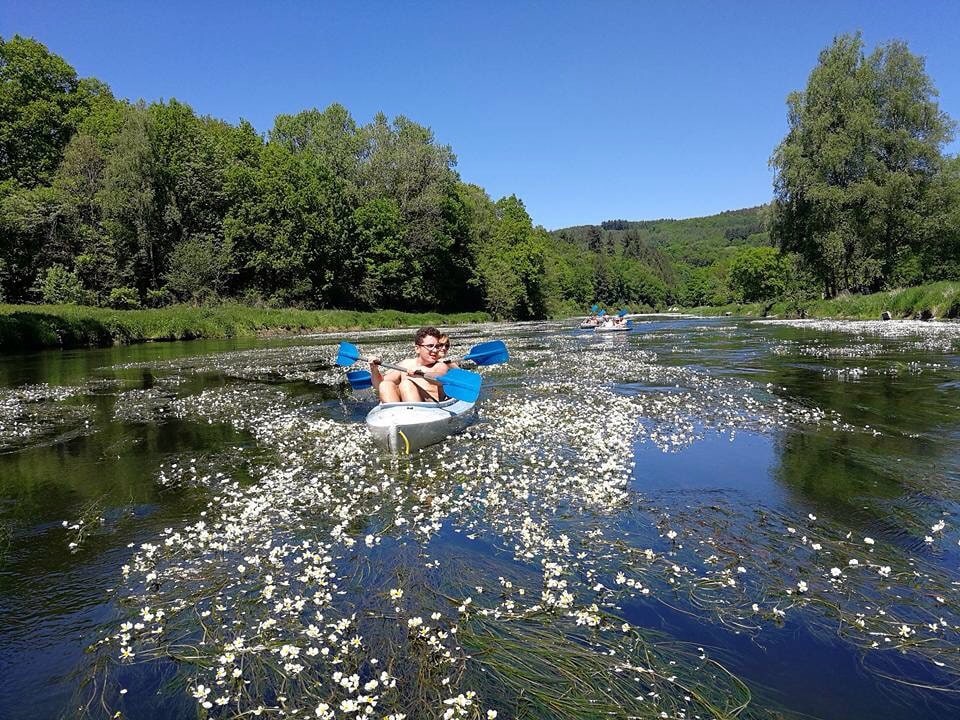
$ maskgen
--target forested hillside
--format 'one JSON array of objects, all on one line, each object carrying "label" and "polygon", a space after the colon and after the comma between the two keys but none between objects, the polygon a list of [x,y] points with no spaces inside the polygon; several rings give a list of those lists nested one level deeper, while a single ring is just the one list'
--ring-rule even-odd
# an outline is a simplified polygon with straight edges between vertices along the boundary
[{"label": "forested hillside", "polygon": [[34,40],[17,36],[0,42],[0,298],[11,303],[75,303],[117,308],[161,307],[175,303],[207,304],[233,300],[253,306],[454,312],[485,309],[495,317],[525,319],[582,312],[595,302],[638,309],[729,300],[729,269],[738,247],[764,242],[758,208],[694,220],[642,222],[616,221],[551,233],[536,225],[517,196],[495,199],[457,174],[454,148],[437,142],[430,129],[408,118],[380,115],[361,126],[341,104],[276,117],[272,129],[261,135],[246,121],[235,125],[196,114],[189,105],[176,99],[149,103],[116,99],[105,82],[77,76],[75,69]]},{"label": "forested hillside", "polygon": [[591,252],[616,266],[618,259],[633,259],[639,261],[652,271],[663,285],[661,297],[651,298],[651,305],[678,303],[684,305],[723,304],[757,294],[741,283],[736,273],[731,278],[731,270],[770,255],[769,236],[765,229],[765,207],[726,211],[712,216],[679,220],[665,219],[644,221],[610,220],[597,225],[578,226],[555,231],[551,234],[562,244],[570,244],[582,250]]}]

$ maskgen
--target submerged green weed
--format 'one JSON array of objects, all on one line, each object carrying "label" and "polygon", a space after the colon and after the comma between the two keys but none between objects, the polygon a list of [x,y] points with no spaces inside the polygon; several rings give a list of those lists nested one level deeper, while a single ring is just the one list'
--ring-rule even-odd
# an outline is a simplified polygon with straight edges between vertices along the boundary
[{"label": "submerged green weed", "polygon": [[[109,660],[96,682],[107,708],[122,706],[123,677],[134,667],[163,674],[174,668],[178,686],[205,715],[219,717],[419,718],[566,717],[776,717],[783,713],[726,669],[717,652],[653,633],[632,619],[650,607],[683,615],[723,632],[746,634],[759,641],[773,629],[792,622],[832,636],[869,658],[889,651],[936,668],[946,692],[960,679],[957,651],[960,596],[951,572],[910,552],[809,515],[796,518],[780,509],[693,498],[687,504],[638,492],[632,448],[646,444],[668,452],[696,443],[707,432],[774,434],[788,429],[848,434],[868,432],[836,414],[776,395],[768,385],[660,362],[655,355],[622,345],[593,346],[569,335],[514,348],[511,365],[485,370],[492,400],[481,406],[480,421],[466,433],[407,460],[377,454],[365,432],[332,404],[318,410],[270,380],[310,378],[335,395],[343,388],[338,371],[319,359],[330,348],[296,348],[214,356],[164,365],[169,373],[217,372],[234,382],[162,400],[163,410],[147,417],[228,423],[256,440],[243,475],[213,461],[164,465],[157,482],[187,484],[210,493],[204,513],[132,548],[117,595],[125,616],[94,648]],[[924,524],[924,547],[953,543],[955,529],[943,518]],[[371,353],[395,350],[379,336],[365,339]],[[583,402],[582,377],[594,379],[590,402]],[[139,408],[145,398],[129,393],[124,399]],[[670,388],[670,392],[636,392],[639,387]]]}]

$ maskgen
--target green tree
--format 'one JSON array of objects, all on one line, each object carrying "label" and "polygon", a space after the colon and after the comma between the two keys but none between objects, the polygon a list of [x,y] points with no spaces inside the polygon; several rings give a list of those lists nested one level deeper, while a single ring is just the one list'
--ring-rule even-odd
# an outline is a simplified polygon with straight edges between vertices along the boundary
[{"label": "green tree", "polygon": [[424,274],[421,261],[404,242],[402,223],[399,209],[392,199],[381,198],[367,202],[353,214],[358,235],[364,248],[364,274],[358,289],[358,295],[363,304],[371,308],[386,308],[406,310],[422,308],[423,280]]},{"label": "green tree", "polygon": [[521,201],[515,195],[501,199],[496,204],[496,218],[490,241],[480,248],[478,266],[484,289],[486,309],[496,318],[529,319],[546,317],[547,304],[545,274],[548,238],[546,231],[533,228],[531,219]]},{"label": "green tree", "polygon": [[[404,241],[414,254],[429,259],[432,264],[441,266],[461,242],[465,245],[467,239],[451,237],[451,212],[457,200],[456,186],[458,179],[454,170],[456,159],[450,147],[437,144],[430,129],[399,115],[391,122],[380,112],[363,130],[367,143],[367,155],[362,167],[362,195],[364,202],[379,198],[393,199],[400,211]],[[438,306],[443,292],[431,275],[423,283],[423,302],[430,306]]]},{"label": "green tree", "polygon": [[754,302],[773,299],[782,295],[785,288],[787,268],[782,256],[774,247],[741,247],[733,257],[730,267],[730,282],[731,290],[735,298],[744,302]]},{"label": "green tree", "polygon": [[938,177],[932,191],[932,201],[937,211],[926,218],[926,231],[932,239],[923,249],[919,256],[919,260],[923,273],[923,281],[931,281],[960,278],[960,156],[953,156],[945,162],[943,171]]},{"label": "green tree", "polygon": [[103,226],[112,255],[116,260],[117,268],[116,284],[126,286],[138,285],[143,289],[159,287],[163,269],[161,204],[154,175],[158,172],[150,141],[150,117],[143,104],[128,109],[123,126],[106,161],[102,190],[97,194],[103,217]]},{"label": "green tree", "polygon": [[354,201],[358,192],[362,164],[367,155],[367,137],[358,127],[344,106],[334,103],[321,112],[314,109],[291,115],[278,115],[269,134],[269,142],[280,144],[294,152],[307,152],[316,156],[342,186],[341,191]]},{"label": "green tree", "polygon": [[169,259],[169,268],[165,274],[166,288],[178,300],[199,303],[218,300],[225,294],[230,278],[234,272],[233,264],[232,243],[219,236],[210,234],[200,234],[182,239],[174,248]]},{"label": "green tree", "polygon": [[44,267],[44,250],[49,244],[62,245],[57,239],[64,228],[59,222],[61,203],[59,195],[53,188],[41,186],[30,189],[20,189],[0,199],[0,236],[4,240],[0,247],[0,284],[4,289],[5,299],[10,302],[22,302],[29,297]]},{"label": "green tree", "polygon": [[860,34],[840,36],[822,53],[805,90],[787,96],[789,131],[770,159],[776,173],[771,235],[783,251],[797,251],[822,283],[827,297],[843,291],[875,290],[882,287],[905,255],[921,251],[931,240],[923,220],[931,214],[931,188],[942,166],[942,148],[952,137],[953,123],[936,104],[937,92],[925,71],[923,60],[910,54],[902,42],[890,42],[865,58]]},{"label": "green tree", "polygon": [[[224,225],[227,239],[234,243],[240,287],[255,291],[259,296],[281,305],[328,306],[337,298],[336,291],[343,298],[348,291],[356,304],[356,284],[362,276],[363,257],[353,229],[352,210],[339,193],[336,180],[318,156],[309,152],[295,152],[283,144],[271,142],[260,153],[259,166],[244,179],[244,195],[228,212]],[[236,195],[238,185],[230,190]]]},{"label": "green tree", "polygon": [[68,270],[61,265],[54,265],[47,269],[39,281],[38,293],[43,303],[54,304],[83,304],[85,295],[80,281],[76,274]]},{"label": "green tree", "polygon": [[98,81],[78,79],[74,69],[61,58],[50,53],[45,46],[34,40],[16,35],[7,41],[0,37],[0,183],[11,180],[22,187],[31,188],[48,183],[60,161],[63,149],[92,105],[102,96],[110,96],[109,89]]}]

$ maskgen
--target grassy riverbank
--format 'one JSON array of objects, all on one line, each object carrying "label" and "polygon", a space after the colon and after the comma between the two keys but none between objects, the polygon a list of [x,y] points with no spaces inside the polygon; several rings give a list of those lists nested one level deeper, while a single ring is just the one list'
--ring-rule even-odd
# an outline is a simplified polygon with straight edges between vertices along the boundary
[{"label": "grassy riverbank", "polygon": [[0,305],[0,352],[9,353],[46,348],[61,348],[205,338],[219,338],[361,329],[410,327],[428,324],[445,326],[490,320],[489,316],[482,312],[443,315],[438,313],[406,313],[394,311],[365,312],[330,310],[319,311],[262,309],[233,305],[210,307],[175,306],[161,309],[133,310],[117,310],[71,305]]},{"label": "grassy riverbank", "polygon": [[884,312],[889,312],[892,319],[918,318],[953,319],[960,318],[960,282],[943,281],[931,284],[866,295],[844,295],[833,299],[798,302],[779,301],[774,303],[755,303],[693,308],[686,311],[706,315],[718,315],[729,314],[741,316],[794,317],[880,320]]}]

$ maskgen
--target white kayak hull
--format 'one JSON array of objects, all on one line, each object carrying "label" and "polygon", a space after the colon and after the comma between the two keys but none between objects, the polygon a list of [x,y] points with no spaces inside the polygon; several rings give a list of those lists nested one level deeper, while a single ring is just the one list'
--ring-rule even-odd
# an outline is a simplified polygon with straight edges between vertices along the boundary
[{"label": "white kayak hull", "polygon": [[465,402],[454,398],[442,402],[384,403],[372,409],[366,417],[367,426],[376,445],[385,450],[395,454],[408,454],[441,441],[451,435],[461,432],[473,422],[476,402]]},{"label": "white kayak hull", "polygon": [[610,327],[602,326],[598,326],[594,328],[595,332],[627,332],[631,330],[630,326],[624,325],[614,326]]}]

